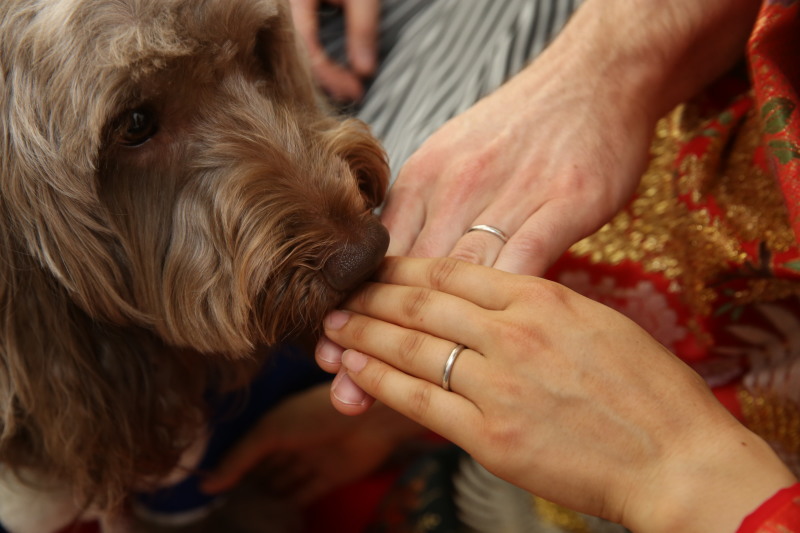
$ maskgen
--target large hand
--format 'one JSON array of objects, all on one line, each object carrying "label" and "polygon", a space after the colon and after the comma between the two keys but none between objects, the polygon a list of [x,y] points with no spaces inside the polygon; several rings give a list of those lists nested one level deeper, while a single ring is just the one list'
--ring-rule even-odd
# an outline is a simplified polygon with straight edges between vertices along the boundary
[{"label": "large hand", "polygon": [[283,497],[289,497],[301,504],[308,503],[331,490],[362,477],[378,468],[407,436],[420,432],[420,427],[385,407],[380,407],[363,419],[344,416],[334,410],[329,401],[329,386],[325,384],[291,397],[266,414],[259,422],[229,453],[217,469],[209,475],[203,486],[204,490],[212,493],[230,489],[246,474],[257,467],[263,479],[262,486],[269,487]]},{"label": "large hand", "polygon": [[[296,28],[308,51],[313,73],[318,82],[334,99],[342,101],[358,101],[363,95],[362,79],[375,73],[377,61],[377,35],[379,24],[380,0],[291,0],[292,14]],[[348,65],[339,65],[329,58],[319,40],[318,7],[323,2],[342,7],[346,17],[346,38]]]},{"label": "large hand", "polygon": [[[389,255],[451,256],[517,273],[541,274],[568,246],[597,229],[617,212],[631,195],[643,171],[655,119],[628,98],[614,80],[602,79],[602,84],[588,84],[590,66],[576,65],[577,58],[561,56],[560,47],[548,51],[522,73],[438,130],[406,163],[389,193],[382,218],[392,237]],[[484,232],[464,232],[476,224],[492,225],[511,237],[505,247],[500,239]]]},{"label": "large hand", "polygon": [[[618,521],[637,531],[733,531],[744,516],[777,490],[794,482],[794,478],[766,444],[741,425],[718,403],[701,378],[625,316],[554,283],[448,259],[433,260],[390,258],[375,283],[366,286],[326,322],[328,338],[350,349],[341,356],[347,377],[370,395],[460,445],[494,473],[541,496],[580,511]],[[449,392],[441,387],[445,361],[456,342],[468,346],[454,361]],[[334,386],[333,402],[341,411],[353,414],[367,409],[363,404],[343,402]]]},{"label": "large hand", "polygon": [[[392,236],[390,255],[435,256],[447,255],[517,273],[541,274],[565,249],[609,220],[631,195],[645,167],[649,143],[657,119],[675,105],[691,97],[740,58],[760,2],[756,0],[730,0],[642,2],[633,10],[625,0],[587,0],[545,52],[509,82],[437,131],[405,165],[388,196],[383,218]],[[463,233],[474,225],[492,225],[511,237],[507,244],[485,232]]]}]

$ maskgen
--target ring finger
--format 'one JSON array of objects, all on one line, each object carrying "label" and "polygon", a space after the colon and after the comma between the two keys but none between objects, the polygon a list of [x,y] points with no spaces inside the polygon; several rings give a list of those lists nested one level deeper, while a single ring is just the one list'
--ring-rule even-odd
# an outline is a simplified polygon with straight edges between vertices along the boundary
[{"label": "ring finger", "polygon": [[[350,317],[339,330],[326,330],[326,334],[332,341],[372,356],[412,376],[420,378],[438,386],[442,386],[447,361],[457,342],[443,339],[429,334],[385,322],[356,313],[350,313]],[[449,376],[449,388],[455,392],[466,395],[482,386],[482,371],[478,368],[486,361],[478,352],[465,347],[457,356],[456,360],[451,362]]]},{"label": "ring finger", "polygon": [[466,230],[456,243],[448,256],[458,259],[485,266],[492,266],[495,262],[508,240],[507,234],[498,227],[485,224],[475,224]]}]

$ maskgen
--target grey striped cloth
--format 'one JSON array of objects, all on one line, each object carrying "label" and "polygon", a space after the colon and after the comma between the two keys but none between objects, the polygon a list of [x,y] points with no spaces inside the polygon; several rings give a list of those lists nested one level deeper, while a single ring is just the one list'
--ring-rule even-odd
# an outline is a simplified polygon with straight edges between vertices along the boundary
[{"label": "grey striped cloth", "polygon": [[[561,28],[582,0],[383,0],[380,36],[380,69],[369,88],[361,108],[356,110],[357,117],[369,123],[388,151],[393,177],[424,140],[447,120],[471,106],[479,99],[495,89],[541,51]],[[339,14],[330,12],[322,17],[321,37],[330,55],[343,61],[345,57],[342,20]]]}]

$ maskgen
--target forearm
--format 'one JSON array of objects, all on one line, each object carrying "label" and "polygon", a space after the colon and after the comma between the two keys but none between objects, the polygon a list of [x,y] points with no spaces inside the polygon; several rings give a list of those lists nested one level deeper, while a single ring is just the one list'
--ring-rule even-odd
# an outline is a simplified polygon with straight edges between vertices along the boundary
[{"label": "forearm", "polygon": [[553,76],[581,76],[595,95],[614,99],[619,107],[632,107],[652,120],[657,119],[677,104],[691,97],[735,64],[742,56],[760,5],[758,0],[588,0],[575,14],[562,33],[533,67],[549,70]]}]

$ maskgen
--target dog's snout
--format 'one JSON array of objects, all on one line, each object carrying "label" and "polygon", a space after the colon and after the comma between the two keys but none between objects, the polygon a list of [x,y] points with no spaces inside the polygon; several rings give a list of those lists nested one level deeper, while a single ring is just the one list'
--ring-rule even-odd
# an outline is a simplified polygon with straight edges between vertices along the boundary
[{"label": "dog's snout", "polygon": [[355,241],[351,240],[330,256],[323,266],[323,273],[326,281],[334,289],[338,291],[350,291],[368,278],[376,269],[385,255],[389,242],[389,235],[387,230],[375,217],[371,217],[365,226],[363,236]]}]

